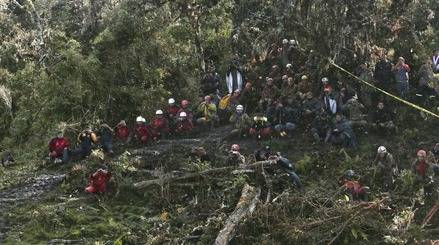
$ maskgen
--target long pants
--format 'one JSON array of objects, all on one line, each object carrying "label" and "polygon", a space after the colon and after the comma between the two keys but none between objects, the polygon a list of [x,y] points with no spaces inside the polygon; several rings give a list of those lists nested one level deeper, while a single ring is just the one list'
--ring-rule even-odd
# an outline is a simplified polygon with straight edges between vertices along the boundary
[{"label": "long pants", "polygon": [[396,84],[396,89],[399,95],[399,96],[404,98],[409,92],[409,82],[407,81],[397,81]]},{"label": "long pants", "polygon": [[293,123],[288,122],[284,124],[279,124],[275,125],[275,128],[274,126],[275,131],[279,132],[286,131],[291,131],[295,129],[296,127],[297,126]]}]

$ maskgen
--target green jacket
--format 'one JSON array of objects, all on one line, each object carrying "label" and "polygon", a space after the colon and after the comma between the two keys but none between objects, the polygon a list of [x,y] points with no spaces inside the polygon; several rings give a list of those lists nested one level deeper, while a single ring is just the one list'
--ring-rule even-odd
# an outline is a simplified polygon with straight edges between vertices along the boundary
[{"label": "green jacket", "polygon": [[217,110],[216,105],[213,103],[211,103],[207,104],[206,102],[202,102],[198,107],[197,111],[207,120],[214,118],[216,116]]},{"label": "green jacket", "polygon": [[251,127],[252,121],[250,117],[245,113],[239,116],[237,113],[233,113],[229,120],[229,121],[234,124],[235,129],[244,130],[248,129]]}]

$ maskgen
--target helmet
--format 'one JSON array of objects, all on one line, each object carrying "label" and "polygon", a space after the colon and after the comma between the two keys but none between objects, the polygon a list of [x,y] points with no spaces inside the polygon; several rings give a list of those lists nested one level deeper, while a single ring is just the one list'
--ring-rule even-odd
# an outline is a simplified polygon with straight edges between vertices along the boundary
[{"label": "helmet", "polygon": [[240,111],[244,110],[244,107],[241,105],[240,105],[236,106],[236,108],[237,112],[238,110],[242,110]]},{"label": "helmet", "polygon": [[175,102],[176,101],[172,98],[171,97],[168,101],[168,104],[174,104]]},{"label": "helmet", "polygon": [[386,153],[387,151],[387,150],[384,146],[380,146],[377,150],[377,153],[381,154],[382,153]]},{"label": "helmet", "polygon": [[296,45],[297,43],[297,41],[293,39],[288,42],[292,45]]},{"label": "helmet", "polygon": [[233,144],[231,147],[231,151],[239,151],[240,150],[240,146],[237,144]]},{"label": "helmet", "polygon": [[345,177],[349,179],[352,179],[354,177],[355,173],[353,170],[347,170],[345,173]]},{"label": "helmet", "polygon": [[304,74],[301,78],[301,80],[307,80],[309,78],[305,75]]},{"label": "helmet", "polygon": [[158,115],[163,115],[163,111],[161,110],[157,110],[155,114]]},{"label": "helmet", "polygon": [[181,106],[184,106],[182,107],[189,105],[189,101],[187,100],[182,100],[181,102]]},{"label": "helmet", "polygon": [[283,39],[282,42],[284,45],[289,43],[288,39]]},{"label": "helmet", "polygon": [[426,157],[426,151],[424,150],[420,150],[417,152],[417,156],[420,157]]},{"label": "helmet", "polygon": [[141,116],[139,116],[136,118],[136,122],[146,122],[146,119]]},{"label": "helmet", "polygon": [[186,117],[187,116],[186,112],[182,111],[184,112],[180,112],[179,116],[182,117]]},{"label": "helmet", "polygon": [[292,63],[291,65],[290,63],[286,65],[286,68],[292,68]]},{"label": "helmet", "polygon": [[327,77],[323,77],[322,80],[322,82],[328,82],[329,81]]},{"label": "helmet", "polygon": [[210,101],[211,100],[211,96],[210,95],[206,95],[204,98],[204,100],[206,100]]}]

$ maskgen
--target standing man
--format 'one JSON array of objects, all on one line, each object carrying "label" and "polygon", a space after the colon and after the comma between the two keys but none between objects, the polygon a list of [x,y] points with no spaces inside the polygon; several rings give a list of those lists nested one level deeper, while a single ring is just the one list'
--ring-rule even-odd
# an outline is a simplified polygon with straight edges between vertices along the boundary
[{"label": "standing man", "polygon": [[399,95],[400,96],[404,98],[409,92],[409,77],[410,67],[405,63],[405,59],[403,57],[399,57],[398,60],[397,64],[392,67],[392,71],[394,72],[396,83],[396,88]]}]

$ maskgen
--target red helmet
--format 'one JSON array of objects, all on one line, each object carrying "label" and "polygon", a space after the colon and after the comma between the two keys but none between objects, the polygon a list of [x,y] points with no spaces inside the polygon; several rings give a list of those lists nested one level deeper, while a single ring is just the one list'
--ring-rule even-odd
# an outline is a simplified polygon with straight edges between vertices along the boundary
[{"label": "red helmet", "polygon": [[240,146],[237,144],[233,144],[231,147],[231,151],[239,151],[240,150]]},{"label": "red helmet", "polygon": [[424,150],[420,150],[417,152],[417,156],[420,157],[426,157],[426,151]]},{"label": "red helmet", "polygon": [[189,105],[189,101],[187,100],[182,100],[181,102],[181,106],[184,107]]}]

